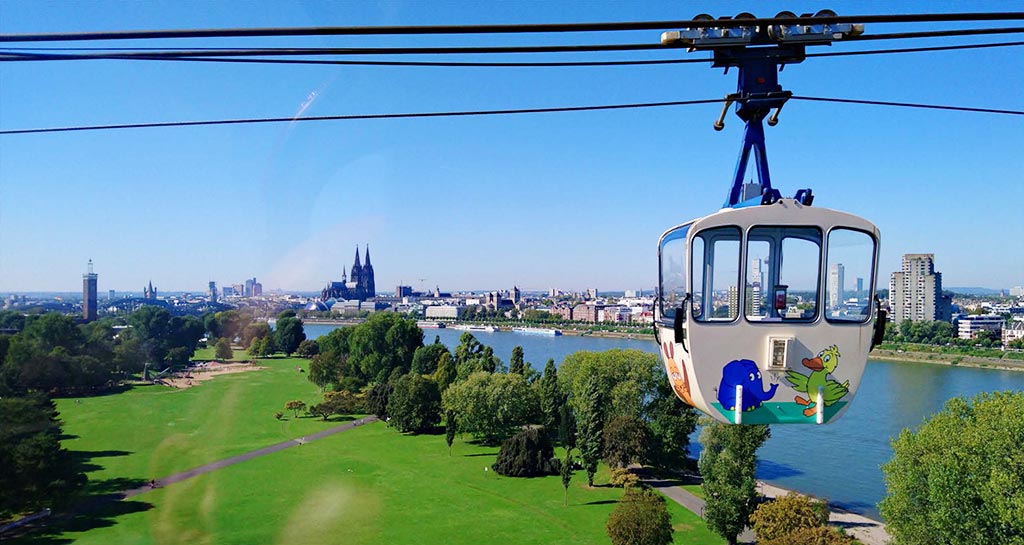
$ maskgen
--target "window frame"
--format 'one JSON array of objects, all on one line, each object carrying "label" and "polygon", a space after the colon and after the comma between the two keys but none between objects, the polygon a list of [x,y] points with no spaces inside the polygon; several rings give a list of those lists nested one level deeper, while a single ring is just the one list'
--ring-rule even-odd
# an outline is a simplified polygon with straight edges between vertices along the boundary
[{"label": "window frame", "polygon": [[[662,236],[658,246],[658,305],[661,318],[661,323],[670,326],[674,325],[675,312],[670,316],[666,314],[665,309],[663,262],[665,245],[670,242],[682,239],[684,242],[683,263],[684,273],[689,272],[689,250],[690,246],[689,233],[695,221],[692,221],[676,227],[667,232]],[[688,289],[690,281],[688,277],[684,279],[684,301],[686,296],[691,293]],[[674,311],[679,310],[679,307],[671,309]]]},{"label": "window frame", "polygon": [[[687,246],[690,269],[690,276],[688,280],[690,287],[691,300],[690,307],[690,318],[703,325],[728,325],[737,323],[743,313],[739,311],[743,306],[743,294],[739,292],[742,283],[744,270],[743,261],[745,253],[745,233],[743,228],[735,224],[722,224],[708,227],[694,233],[690,238]],[[738,307],[736,316],[730,319],[703,319],[704,309],[699,317],[693,313],[696,288],[694,284],[695,276],[693,272],[696,261],[693,255],[693,241],[705,232],[725,229],[734,229],[738,235],[736,240],[738,244],[737,260],[737,273],[734,284],[737,288],[737,303]],[[704,290],[707,283],[705,262],[708,243],[705,239],[705,254],[700,260],[702,266],[701,281],[702,279],[701,291],[702,297],[706,297]],[[706,304],[703,298],[701,304]]]},{"label": "window frame", "polygon": [[[825,259],[826,232],[818,225],[790,224],[756,224],[749,226],[744,234],[744,252],[749,249],[751,231],[758,229],[815,229],[820,237],[818,252],[818,265],[815,275],[816,280],[815,295],[815,312],[813,316],[806,318],[787,318],[783,317],[764,320],[754,320],[746,315],[746,301],[743,302],[744,318],[750,324],[810,323],[818,321],[822,314],[820,311],[822,298],[822,265]],[[744,298],[746,294],[746,283],[748,279],[749,263],[750,259],[747,255],[743,270],[743,274]],[[779,238],[780,247],[785,238],[795,238],[803,240],[809,240],[799,237],[784,237]],[[775,279],[777,283],[782,272],[781,263]],[[764,293],[773,293],[774,287],[773,283]],[[769,271],[769,278],[772,278],[773,271]]]},{"label": "window frame", "polygon": [[829,247],[829,238],[834,231],[839,230],[851,231],[864,234],[868,236],[872,243],[870,278],[868,286],[868,291],[870,296],[868,304],[869,310],[866,316],[860,320],[833,319],[828,316],[828,312],[822,313],[823,317],[828,323],[836,325],[844,325],[861,326],[872,321],[875,313],[877,310],[875,302],[877,295],[876,279],[877,273],[877,262],[879,255],[878,239],[873,233],[864,229],[842,225],[835,225],[830,228],[826,234],[824,247],[825,255],[824,260],[825,268],[825,274],[827,274]]}]

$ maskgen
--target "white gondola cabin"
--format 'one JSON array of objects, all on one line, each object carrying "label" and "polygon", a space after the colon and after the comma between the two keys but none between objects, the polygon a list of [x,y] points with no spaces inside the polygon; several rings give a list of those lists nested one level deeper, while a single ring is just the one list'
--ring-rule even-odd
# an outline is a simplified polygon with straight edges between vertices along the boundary
[{"label": "white gondola cabin", "polygon": [[674,390],[682,400],[722,422],[738,424],[771,423],[826,423],[840,416],[856,394],[875,332],[875,289],[879,233],[872,223],[847,213],[804,205],[793,199],[781,199],[773,204],[726,209],[668,230],[659,241],[659,300],[655,310],[655,323],[665,368]]}]

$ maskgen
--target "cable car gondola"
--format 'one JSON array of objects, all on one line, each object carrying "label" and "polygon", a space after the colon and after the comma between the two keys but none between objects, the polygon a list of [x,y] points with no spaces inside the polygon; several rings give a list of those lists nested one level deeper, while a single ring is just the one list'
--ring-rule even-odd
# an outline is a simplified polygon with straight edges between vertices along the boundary
[{"label": "cable car gondola", "polygon": [[[736,424],[775,423],[828,423],[841,415],[856,394],[869,352],[884,331],[885,317],[874,294],[880,231],[869,221],[848,213],[813,206],[812,190],[803,188],[792,198],[784,198],[771,184],[764,144],[763,121],[774,108],[769,125],[777,123],[779,110],[791,94],[777,84],[778,65],[803,61],[805,44],[826,43],[842,32],[859,32],[850,25],[824,25],[817,43],[804,25],[801,30],[744,28],[716,34],[714,28],[665,34],[668,40],[683,40],[693,48],[712,48],[716,66],[739,66],[739,92],[729,96],[715,128],[720,130],[730,102],[737,103],[737,115],[746,122],[743,144],[726,204],[719,212],[670,228],[659,239],[659,286],[654,326],[667,374],[677,397],[721,422]],[[758,183],[743,184],[750,152],[754,152]],[[750,49],[736,42],[738,36],[760,46],[766,39],[778,44]],[[799,35],[798,45],[788,44],[779,37]],[[721,46],[708,35],[728,38]]]}]

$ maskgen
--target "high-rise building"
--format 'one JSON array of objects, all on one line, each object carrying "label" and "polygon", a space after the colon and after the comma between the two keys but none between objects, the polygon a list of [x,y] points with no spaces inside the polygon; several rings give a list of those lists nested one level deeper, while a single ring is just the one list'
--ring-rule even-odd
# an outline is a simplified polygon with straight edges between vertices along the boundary
[{"label": "high-rise building", "polygon": [[829,267],[828,288],[828,305],[830,309],[835,309],[841,306],[845,300],[843,291],[845,281],[844,277],[845,273],[845,269],[842,263],[834,263]]},{"label": "high-rise building", "polygon": [[111,289],[108,293],[108,299],[109,301],[113,301],[115,298],[116,293],[115,290]]},{"label": "high-rise building", "polygon": [[857,277],[856,280],[856,285],[857,297],[859,298],[863,292],[864,288],[863,287],[864,281],[862,277]]},{"label": "high-rise building", "polygon": [[262,296],[262,284],[258,282],[253,277],[252,296],[257,297]]},{"label": "high-rise building", "polygon": [[215,281],[210,281],[208,285],[208,295],[211,302],[216,303],[218,298],[217,286]]},{"label": "high-rise building", "polygon": [[901,271],[891,273],[889,296],[893,320],[898,323],[904,320],[921,321],[949,321],[951,317],[951,297],[943,295],[941,273],[935,272],[934,261],[934,254],[905,254],[902,259]]},{"label": "high-rise building", "polygon": [[253,297],[253,289],[256,282],[255,278],[245,279],[244,287],[242,295],[245,297]]},{"label": "high-rise building", "polygon": [[87,265],[87,273],[83,275],[83,284],[82,315],[84,320],[89,321],[94,321],[97,317],[97,283],[98,275],[94,273],[92,260],[90,259]]}]

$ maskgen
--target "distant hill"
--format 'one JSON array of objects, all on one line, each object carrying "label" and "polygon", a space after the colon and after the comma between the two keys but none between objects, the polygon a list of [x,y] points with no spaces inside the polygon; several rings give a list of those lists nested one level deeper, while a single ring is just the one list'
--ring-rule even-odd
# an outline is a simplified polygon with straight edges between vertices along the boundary
[{"label": "distant hill", "polygon": [[944,291],[949,291],[960,294],[969,295],[998,295],[1001,290],[979,287],[949,287],[944,289]]}]

